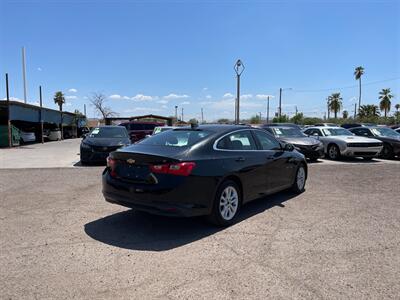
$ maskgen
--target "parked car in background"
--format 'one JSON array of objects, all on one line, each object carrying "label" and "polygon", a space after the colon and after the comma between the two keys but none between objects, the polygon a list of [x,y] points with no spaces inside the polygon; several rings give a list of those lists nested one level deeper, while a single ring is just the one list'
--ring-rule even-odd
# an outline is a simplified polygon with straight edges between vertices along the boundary
[{"label": "parked car in background", "polygon": [[340,125],[333,123],[320,123],[313,125],[316,126],[324,126],[333,127],[337,127]]},{"label": "parked car in background", "polygon": [[90,133],[85,136],[84,137],[81,142],[80,149],[80,156],[81,164],[96,163],[106,163],[106,159],[110,152],[114,151],[122,147],[127,146],[131,144],[127,131],[124,127],[118,126],[100,126],[92,129]]},{"label": "parked car in background", "polygon": [[128,122],[125,122],[118,125],[121,126],[125,127],[128,132],[129,135],[132,142],[137,142],[143,139],[148,135],[152,134],[155,127],[160,127],[165,125],[164,123],[156,122],[145,122],[132,121]]},{"label": "parked car in background", "polygon": [[379,140],[383,142],[383,149],[380,155],[384,158],[389,159],[393,158],[396,156],[400,155],[400,134],[394,130],[386,127],[359,127],[350,129],[351,132],[358,136],[362,136]]},{"label": "parked car in background", "polygon": [[61,131],[59,129],[55,128],[56,129],[45,129],[44,132],[44,139],[50,141],[57,141],[61,140]]},{"label": "parked car in background", "polygon": [[400,133],[400,128],[396,128],[395,131],[399,133]]},{"label": "parked car in background", "polygon": [[85,127],[79,127],[77,131],[78,135],[78,137],[82,137],[82,136],[87,134],[91,131],[90,130],[88,127],[84,126]]},{"label": "parked car in background", "polygon": [[171,216],[190,216],[207,215],[212,222],[218,225],[228,225],[234,222],[242,205],[257,198],[289,188],[298,193],[303,192],[307,177],[307,164],[303,155],[294,150],[291,144],[283,145],[271,135],[263,130],[237,125],[200,125],[200,126],[178,128],[154,135],[128,147],[112,152],[108,160],[108,166],[103,175],[103,194],[107,202],[113,203],[156,214]]},{"label": "parked car in background", "polygon": [[34,132],[32,132],[24,131],[20,130],[20,144],[28,143],[31,142],[35,142],[36,140],[36,136]]},{"label": "parked car in background", "polygon": [[301,129],[301,126],[293,123],[269,123],[267,124],[263,124],[260,126],[258,127],[262,127],[263,125],[274,126],[279,126],[292,127],[296,128]]},{"label": "parked car in background", "polygon": [[178,127],[170,126],[158,126],[154,128],[152,135],[153,135],[166,131],[171,130],[176,128]]},{"label": "parked car in background", "polygon": [[333,160],[340,159],[341,156],[357,157],[361,157],[366,160],[370,160],[374,157],[377,157],[383,148],[383,144],[380,140],[365,138],[367,137],[356,136],[347,129],[339,127],[333,127],[322,126],[318,127],[307,128],[304,133],[310,136],[315,136],[319,138],[324,145],[324,151],[327,157]]},{"label": "parked car in background", "polygon": [[[340,126],[347,129],[359,127],[372,126],[376,126],[376,124],[370,123],[345,123]],[[336,124],[335,126],[337,126]]]},{"label": "parked car in background", "polygon": [[261,128],[267,131],[276,137],[279,141],[292,144],[296,150],[303,154],[307,158],[313,161],[315,161],[324,155],[324,148],[323,143],[316,138],[312,137],[309,137],[300,130],[295,127],[277,126],[273,126],[265,125],[261,127]]}]

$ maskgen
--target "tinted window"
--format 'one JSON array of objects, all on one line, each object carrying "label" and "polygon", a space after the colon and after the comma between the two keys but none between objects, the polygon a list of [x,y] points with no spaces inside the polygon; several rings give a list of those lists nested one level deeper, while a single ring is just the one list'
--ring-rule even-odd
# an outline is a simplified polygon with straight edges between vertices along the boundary
[{"label": "tinted window", "polygon": [[233,133],[225,137],[218,142],[217,147],[218,149],[233,150],[257,150],[256,144],[252,136],[250,131],[246,130],[247,131],[241,131]]},{"label": "tinted window", "polygon": [[130,124],[129,128],[130,126],[130,130],[144,130],[143,124],[135,123],[130,123],[129,126]]},{"label": "tinted window", "polygon": [[211,132],[207,131],[189,130],[171,130],[159,133],[141,141],[140,144],[152,145],[159,146],[182,147],[191,146],[208,136]]},{"label": "tinted window", "polygon": [[318,136],[322,136],[322,134],[320,130],[318,129],[308,129],[304,132],[308,135],[312,135],[317,134]]},{"label": "tinted window", "polygon": [[380,136],[396,137],[400,137],[400,134],[394,130],[389,128],[372,128],[371,130],[375,135]]},{"label": "tinted window", "polygon": [[323,131],[326,136],[344,136],[353,135],[349,130],[342,128],[322,128]]},{"label": "tinted window", "polygon": [[154,124],[145,124],[143,125],[145,130],[152,130],[157,126]]},{"label": "tinted window", "polygon": [[89,137],[94,138],[127,138],[128,136],[126,129],[123,127],[96,127],[90,132]]},{"label": "tinted window", "polygon": [[262,150],[279,150],[282,148],[281,147],[278,141],[269,135],[263,132],[256,130],[254,132],[261,146]]}]

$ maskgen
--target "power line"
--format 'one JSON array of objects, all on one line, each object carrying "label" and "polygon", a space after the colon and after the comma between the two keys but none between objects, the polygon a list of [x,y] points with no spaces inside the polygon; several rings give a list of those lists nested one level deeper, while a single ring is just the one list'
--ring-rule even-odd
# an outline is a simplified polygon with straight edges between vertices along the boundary
[{"label": "power line", "polygon": [[[299,90],[293,89],[292,92],[305,93],[320,92],[336,90],[347,89],[358,87],[358,84],[355,84],[355,85],[340,87],[335,88],[317,89],[303,90]],[[367,86],[385,82],[394,81],[400,79],[400,77],[396,77],[394,78],[383,80],[366,83],[363,84],[363,86]]]}]

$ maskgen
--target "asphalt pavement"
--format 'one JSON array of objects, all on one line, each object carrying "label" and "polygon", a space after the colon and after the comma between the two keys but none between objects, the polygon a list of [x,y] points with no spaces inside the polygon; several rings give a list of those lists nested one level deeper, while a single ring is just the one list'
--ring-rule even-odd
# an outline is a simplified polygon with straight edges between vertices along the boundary
[{"label": "asphalt pavement", "polygon": [[400,294],[400,163],[388,161],[384,163],[345,162],[340,164],[318,163],[309,165],[309,179],[304,193],[297,196],[286,192],[255,201],[244,207],[238,223],[226,229],[215,228],[200,218],[189,219],[160,217],[137,212],[104,202],[101,193],[100,177],[103,167],[8,169],[0,170],[0,294],[2,299],[250,299],[398,299]]}]

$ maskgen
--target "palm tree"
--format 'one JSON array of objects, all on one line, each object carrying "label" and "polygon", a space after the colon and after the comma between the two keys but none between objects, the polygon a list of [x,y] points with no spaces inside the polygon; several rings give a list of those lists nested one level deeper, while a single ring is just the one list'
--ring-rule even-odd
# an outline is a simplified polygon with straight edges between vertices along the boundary
[{"label": "palm tree", "polygon": [[341,110],[342,106],[342,99],[340,95],[340,93],[331,93],[333,94],[328,97],[328,106],[330,111],[334,112],[335,118],[336,120],[337,118],[337,113]]},{"label": "palm tree", "polygon": [[347,119],[349,114],[347,110],[344,110],[343,113],[343,119]]},{"label": "palm tree", "polygon": [[61,116],[60,126],[61,134],[61,139],[63,139],[63,122],[62,107],[65,102],[65,98],[63,93],[61,91],[57,91],[55,94],[53,99],[55,104],[57,104],[59,107],[60,112]]},{"label": "palm tree", "polygon": [[362,105],[360,108],[359,113],[359,117],[362,118],[368,118],[379,117],[380,114],[378,110],[379,110],[378,106],[374,105]]},{"label": "palm tree", "polygon": [[359,101],[358,106],[360,111],[361,103],[361,78],[364,73],[364,68],[361,66],[357,67],[356,67],[354,72],[355,80],[359,80]]},{"label": "palm tree", "polygon": [[384,116],[386,119],[387,115],[387,112],[389,112],[391,107],[391,102],[390,100],[395,97],[391,94],[390,88],[386,88],[388,89],[381,89],[383,90],[379,92],[380,106],[380,110],[383,111],[384,111]]},{"label": "palm tree", "polygon": [[396,112],[397,110],[397,113],[400,108],[400,104],[396,104],[395,106]]}]

